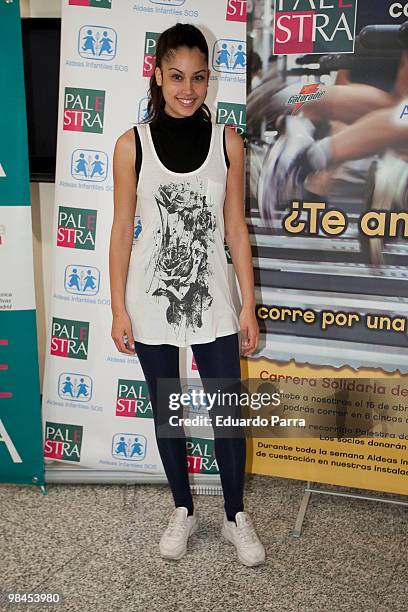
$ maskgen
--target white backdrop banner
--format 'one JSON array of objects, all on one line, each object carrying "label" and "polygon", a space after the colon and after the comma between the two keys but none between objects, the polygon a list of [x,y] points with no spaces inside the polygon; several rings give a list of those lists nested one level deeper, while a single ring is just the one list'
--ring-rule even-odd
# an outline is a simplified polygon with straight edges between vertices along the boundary
[{"label": "white backdrop banner", "polygon": [[[63,0],[59,113],[54,226],[54,259],[51,308],[52,314],[48,325],[46,365],[43,396],[45,459],[47,464],[59,463],[103,470],[127,470],[155,474],[164,474],[156,444],[152,412],[146,384],[138,358],[119,353],[112,340],[108,256],[113,211],[112,156],[117,137],[145,117],[149,79],[154,69],[156,41],[160,33],[177,22],[192,23],[204,31],[209,47],[211,76],[207,102],[217,123],[231,124],[242,135],[245,129],[246,69],[246,0],[143,0]],[[192,430],[187,437],[189,469],[193,474],[218,474],[211,435]],[[180,351],[181,374],[200,383],[191,350]],[[136,211],[134,241],[143,230]],[[236,300],[238,295],[235,276],[230,265],[231,282]]]}]

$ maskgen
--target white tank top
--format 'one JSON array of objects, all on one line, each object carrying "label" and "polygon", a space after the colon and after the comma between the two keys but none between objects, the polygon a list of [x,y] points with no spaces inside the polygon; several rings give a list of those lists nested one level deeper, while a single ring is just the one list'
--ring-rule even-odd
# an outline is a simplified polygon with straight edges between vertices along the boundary
[{"label": "white tank top", "polygon": [[[228,266],[224,245],[224,224],[223,209],[226,190],[227,167],[225,161],[223,145],[223,124],[212,124],[211,142],[206,160],[197,170],[186,173],[177,173],[169,170],[161,162],[154,147],[149,124],[137,125],[142,148],[142,163],[137,186],[136,214],[140,217],[142,229],[132,248],[129,265],[124,303],[131,320],[134,339],[147,344],[169,344],[181,347],[210,342],[218,337],[236,333],[240,329],[238,317],[233,303],[228,280]],[[177,142],[173,148],[177,156]]]}]

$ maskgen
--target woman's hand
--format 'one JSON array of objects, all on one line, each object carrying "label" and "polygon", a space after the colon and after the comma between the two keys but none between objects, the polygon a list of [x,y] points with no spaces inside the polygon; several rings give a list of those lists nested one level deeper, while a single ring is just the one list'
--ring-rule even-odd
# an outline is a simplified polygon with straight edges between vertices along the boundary
[{"label": "woman's hand", "polygon": [[[133,333],[130,318],[126,311],[124,312],[118,315],[113,315],[113,319],[111,336],[114,341],[118,351],[128,354],[135,354]],[[127,346],[124,341],[124,336],[127,336]],[[127,348],[128,345],[131,348]]]},{"label": "woman's hand", "polygon": [[241,355],[245,357],[253,353],[258,348],[259,334],[259,328],[253,308],[247,308],[243,307],[241,311],[239,319],[241,331]]}]

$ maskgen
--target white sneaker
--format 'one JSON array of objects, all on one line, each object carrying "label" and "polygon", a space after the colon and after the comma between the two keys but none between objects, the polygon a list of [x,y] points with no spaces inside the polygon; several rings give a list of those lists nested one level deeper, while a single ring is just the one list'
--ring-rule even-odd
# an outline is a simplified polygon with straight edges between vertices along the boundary
[{"label": "white sneaker", "polygon": [[171,515],[168,526],[162,536],[159,545],[162,558],[177,560],[184,556],[187,550],[187,543],[189,536],[197,531],[198,527],[198,522],[196,513],[188,517],[188,509],[182,506],[175,508]]},{"label": "white sneaker", "polygon": [[239,560],[246,566],[255,566],[264,562],[265,558],[265,550],[256,533],[255,529],[249,516],[246,512],[238,512],[235,517],[237,523],[229,521],[225,514],[221,535],[229,542],[235,545],[238,555]]}]

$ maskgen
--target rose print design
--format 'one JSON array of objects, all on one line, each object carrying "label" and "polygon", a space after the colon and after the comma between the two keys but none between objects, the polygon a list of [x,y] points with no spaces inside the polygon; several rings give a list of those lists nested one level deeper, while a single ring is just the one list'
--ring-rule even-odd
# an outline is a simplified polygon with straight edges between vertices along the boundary
[{"label": "rose print design", "polygon": [[212,304],[213,298],[209,292],[209,278],[213,273],[208,258],[209,254],[213,247],[216,218],[209,208],[206,198],[203,182],[199,182],[195,190],[191,183],[187,182],[174,182],[160,185],[154,197],[160,213],[161,227],[156,230],[153,251],[147,270],[150,274],[147,292],[159,298],[168,300],[166,315],[167,320],[174,328],[177,335],[183,321],[187,328],[194,330],[202,327],[202,315]]}]

